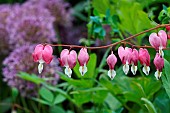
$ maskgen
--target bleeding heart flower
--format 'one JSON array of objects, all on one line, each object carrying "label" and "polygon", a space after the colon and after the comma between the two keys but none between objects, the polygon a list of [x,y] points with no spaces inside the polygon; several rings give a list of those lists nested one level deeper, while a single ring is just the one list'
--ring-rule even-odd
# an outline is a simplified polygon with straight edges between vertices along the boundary
[{"label": "bleeding heart flower", "polygon": [[133,73],[134,76],[136,74],[138,61],[139,57],[138,52],[136,49],[133,49],[131,55],[130,65],[131,64],[132,64],[131,68],[131,72]]},{"label": "bleeding heart flower", "polygon": [[89,56],[87,52],[87,49],[86,48],[82,48],[79,53],[78,57],[78,61],[80,65],[79,70],[82,76],[87,72],[87,67],[86,66],[89,60]]},{"label": "bleeding heart flower", "polygon": [[111,55],[109,55],[107,59],[107,63],[109,66],[108,76],[112,79],[115,77],[116,73],[116,71],[114,69],[115,64],[117,63],[117,59],[115,55],[114,55],[112,51]]},{"label": "bleeding heart flower", "polygon": [[127,74],[129,70],[129,66],[131,58],[132,49],[127,47],[125,47],[125,50],[122,46],[118,48],[118,52],[119,58],[120,58],[123,65],[123,70],[125,74]]},{"label": "bleeding heart flower", "polygon": [[160,78],[162,74],[162,70],[164,66],[164,59],[159,55],[161,54],[157,53],[154,59],[154,64],[157,70],[155,73],[155,76],[158,81],[159,79]]},{"label": "bleeding heart flower", "polygon": [[61,50],[63,51],[61,52],[59,60],[61,65],[62,66],[66,67],[65,70],[65,74],[69,76],[67,77],[71,77],[72,71],[71,69],[75,67],[76,63],[77,55],[77,53],[73,50],[69,52],[69,50],[67,49],[63,49],[65,50]]},{"label": "bleeding heart flower", "polygon": [[152,33],[149,37],[149,41],[151,45],[152,46],[157,50],[159,50],[159,54],[162,56],[164,56],[164,54],[162,50],[164,48],[166,48],[167,42],[167,35],[165,31],[161,30],[158,32],[158,36],[156,33]]},{"label": "bleeding heart flower", "polygon": [[53,56],[52,57],[53,51],[53,50],[51,46],[50,45],[46,45],[38,44],[35,48],[35,49],[32,55],[34,60],[34,62],[39,62],[38,69],[39,73],[41,73],[43,69],[43,63],[45,63],[49,64],[52,60]]},{"label": "bleeding heart flower", "polygon": [[147,50],[147,49],[140,48],[139,53],[139,59],[140,63],[144,66],[143,68],[143,72],[147,75],[149,75],[150,67],[149,68],[150,64],[150,56]]}]

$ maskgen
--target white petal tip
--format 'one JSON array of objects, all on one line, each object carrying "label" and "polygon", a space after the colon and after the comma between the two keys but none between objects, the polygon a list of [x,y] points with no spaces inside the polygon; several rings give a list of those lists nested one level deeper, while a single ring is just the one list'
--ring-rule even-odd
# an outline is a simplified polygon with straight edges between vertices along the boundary
[{"label": "white petal tip", "polygon": [[111,79],[112,81],[116,75],[116,71],[112,70],[109,70],[108,73],[108,75]]},{"label": "white petal tip", "polygon": [[39,63],[38,67],[38,71],[40,75],[41,74],[43,70],[43,63]]},{"label": "white petal tip", "polygon": [[134,74],[132,75],[136,75],[137,67],[138,66],[132,65],[131,68],[131,72]]},{"label": "white petal tip", "polygon": [[159,80],[162,74],[162,71],[161,73],[158,69],[155,73],[156,80]]},{"label": "white petal tip", "polygon": [[126,75],[128,74],[129,69],[129,65],[127,64],[126,63],[123,67],[123,70]]},{"label": "white petal tip", "polygon": [[151,67],[147,66],[144,65],[143,69],[142,69],[145,74],[148,75],[149,75],[150,69],[150,68]]},{"label": "white petal tip", "polygon": [[87,68],[85,64],[84,66],[80,66],[79,69],[80,72],[83,77],[86,72],[87,72]]},{"label": "white petal tip", "polygon": [[66,67],[65,70],[65,74],[70,78],[71,78],[72,70],[68,67]]}]

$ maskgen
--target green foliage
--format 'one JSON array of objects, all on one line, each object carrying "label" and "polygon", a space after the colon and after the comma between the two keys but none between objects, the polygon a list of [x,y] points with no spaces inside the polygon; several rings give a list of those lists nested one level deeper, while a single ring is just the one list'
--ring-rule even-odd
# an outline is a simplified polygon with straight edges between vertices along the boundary
[{"label": "green foliage", "polygon": [[164,75],[160,78],[162,78],[163,85],[165,89],[167,94],[168,94],[168,95],[170,99],[170,83],[169,85],[170,81],[170,64],[165,58],[164,60],[165,64],[164,62],[165,71],[165,75]]},{"label": "green foliage", "polygon": [[25,72],[21,72],[16,76],[18,76],[23,79],[34,83],[37,84],[39,84],[45,82],[45,80],[41,78],[40,78],[34,74],[29,74]]}]

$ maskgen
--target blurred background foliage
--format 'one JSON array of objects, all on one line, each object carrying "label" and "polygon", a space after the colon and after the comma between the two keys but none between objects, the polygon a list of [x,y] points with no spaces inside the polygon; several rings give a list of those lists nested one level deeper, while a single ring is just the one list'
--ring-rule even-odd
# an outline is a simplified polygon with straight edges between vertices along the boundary
[{"label": "blurred background foliage", "polygon": [[[87,66],[89,71],[82,77],[78,71],[79,65],[78,63],[73,70],[74,72],[71,79],[64,75],[58,63],[57,57],[63,48],[55,48],[55,53],[56,57],[50,65],[45,67],[43,74],[39,75],[36,70],[37,64],[32,61],[31,56],[31,52],[35,46],[35,44],[47,42],[48,43],[54,43],[73,44],[91,46],[98,46],[105,45],[119,41],[142,31],[163,23],[169,23],[170,19],[169,0],[73,0],[19,0],[0,0],[0,60],[0,113],[16,112],[19,113],[148,113],[170,113],[170,63],[170,54],[169,50],[165,50],[165,67],[161,80],[156,80],[154,76],[155,68],[151,62],[151,75],[146,76],[142,73],[141,66],[139,63],[137,73],[134,77],[131,72],[127,75],[124,75],[119,58],[116,67],[116,77],[111,81],[107,75],[108,67],[106,64],[106,58],[110,53],[110,49],[93,50],[89,51],[90,56],[90,60]],[[151,32],[148,32],[133,39],[130,42],[135,45],[149,45],[148,37]],[[155,54],[155,50],[149,49],[152,63]],[[117,45],[113,49],[117,57],[117,48],[121,45]],[[170,43],[168,40],[168,44],[170,47]],[[160,28],[164,30],[166,28]],[[153,30],[156,32],[159,30]]]}]

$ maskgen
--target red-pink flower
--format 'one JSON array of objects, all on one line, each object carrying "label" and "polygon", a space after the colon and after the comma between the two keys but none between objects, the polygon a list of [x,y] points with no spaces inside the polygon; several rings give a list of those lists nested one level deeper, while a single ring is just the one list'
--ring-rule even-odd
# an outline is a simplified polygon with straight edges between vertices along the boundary
[{"label": "red-pink flower", "polygon": [[143,68],[143,72],[147,75],[149,75],[150,67],[149,68],[150,64],[150,56],[147,50],[147,49],[140,48],[139,53],[139,59],[140,63],[144,66]]},{"label": "red-pink flower", "polygon": [[79,70],[82,76],[87,72],[87,67],[86,66],[89,60],[89,56],[86,48],[81,48],[81,49],[78,56],[78,61],[80,65]]},{"label": "red-pink flower", "polygon": [[139,57],[138,52],[136,49],[132,49],[131,56],[130,64],[132,64],[131,69],[131,70],[134,76],[136,74],[138,61]]},{"label": "red-pink flower", "polygon": [[155,76],[157,80],[161,77],[162,74],[162,70],[164,66],[164,59],[161,57],[159,53],[157,53],[154,59],[154,64],[157,70],[155,73]]},{"label": "red-pink flower", "polygon": [[77,54],[76,51],[72,50],[72,51],[67,50],[69,49],[63,49],[65,50],[61,50],[63,51],[61,52],[59,60],[61,65],[62,66],[66,67],[65,70],[65,74],[69,76],[67,77],[71,77],[72,71],[71,69],[75,67],[77,58]]},{"label": "red-pink flower", "polygon": [[151,45],[152,46],[157,50],[159,50],[160,55],[162,55],[163,57],[164,54],[162,50],[164,48],[166,48],[167,42],[167,35],[165,31],[161,30],[157,33],[159,34],[153,33],[149,36],[149,41]]},{"label": "red-pink flower", "polygon": [[166,26],[167,34],[168,39],[170,39],[170,26]]},{"label": "red-pink flower", "polygon": [[39,73],[41,73],[43,69],[43,63],[45,63],[49,64],[52,60],[53,56],[52,57],[53,51],[53,50],[51,46],[50,45],[46,45],[38,44],[35,48],[35,49],[32,55],[34,60],[34,62],[39,62],[38,69]]},{"label": "red-pink flower", "polygon": [[115,64],[117,63],[117,59],[115,55],[114,55],[112,51],[111,55],[109,55],[107,59],[107,63],[109,66],[108,76],[112,79],[115,77],[116,73],[116,71],[114,69]]},{"label": "red-pink flower", "polygon": [[119,58],[120,58],[123,65],[123,70],[125,74],[127,74],[129,70],[129,66],[131,59],[131,57],[132,49],[127,47],[123,48],[122,46],[118,48],[118,52]]}]

